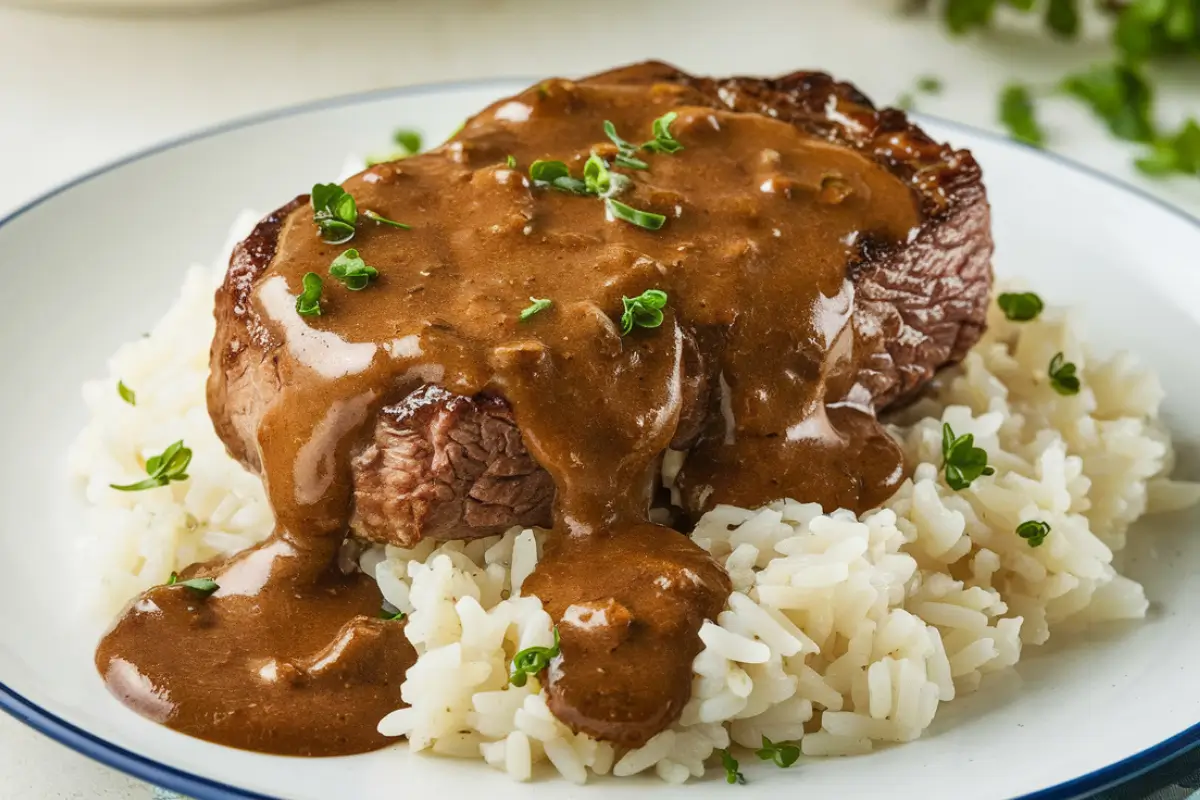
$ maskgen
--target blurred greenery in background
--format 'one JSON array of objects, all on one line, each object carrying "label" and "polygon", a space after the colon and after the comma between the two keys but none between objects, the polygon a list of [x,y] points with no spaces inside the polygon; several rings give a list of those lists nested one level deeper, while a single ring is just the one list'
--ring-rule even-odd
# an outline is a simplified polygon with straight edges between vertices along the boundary
[{"label": "blurred greenery in background", "polygon": [[[964,36],[991,25],[999,8],[1040,16],[1048,33],[1067,41],[1079,37],[1087,5],[1093,4],[1111,26],[1112,59],[1083,71],[1064,76],[1058,84],[1048,89],[1017,84],[1007,85],[999,97],[998,116],[1014,138],[1035,146],[1043,145],[1046,137],[1037,117],[1037,101],[1068,97],[1087,105],[1115,137],[1144,145],[1144,152],[1135,163],[1142,172],[1154,176],[1181,174],[1200,176],[1200,125],[1195,118],[1186,120],[1178,130],[1162,130],[1155,117],[1152,77],[1154,65],[1170,60],[1191,59],[1200,62],[1200,0],[909,0],[910,12],[938,13],[951,33]],[[1195,90],[1200,97],[1200,79]]]}]

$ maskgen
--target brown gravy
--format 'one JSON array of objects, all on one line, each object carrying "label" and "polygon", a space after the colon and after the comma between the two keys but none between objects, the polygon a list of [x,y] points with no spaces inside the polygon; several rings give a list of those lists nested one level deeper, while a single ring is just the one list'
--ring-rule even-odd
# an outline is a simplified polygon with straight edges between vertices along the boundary
[{"label": "brown gravy", "polygon": [[[381,408],[427,382],[466,396],[492,393],[508,400],[530,451],[558,487],[552,538],[526,589],[541,598],[561,631],[562,653],[546,674],[552,711],[574,729],[633,747],[674,722],[687,700],[700,623],[718,614],[731,587],[723,569],[684,536],[646,520],[660,457],[680,427],[694,346],[715,375],[712,409],[679,481],[694,510],[725,501],[750,506],[789,496],[833,507],[870,508],[889,494],[903,477],[902,457],[854,386],[859,346],[849,322],[855,295],[847,274],[860,235],[882,242],[902,242],[923,219],[914,190],[876,162],[763,115],[716,110],[678,84],[614,85],[549,81],[487,109],[450,142],[427,154],[371,168],[343,184],[360,207],[413,226],[409,231],[365,222],[345,246],[323,243],[305,206],[283,222],[276,256],[254,290],[255,311],[277,341],[283,390],[261,420],[258,447],[277,526],[274,538],[246,554],[191,570],[217,579],[222,589],[205,601],[180,586],[153,589],[134,601],[102,643],[96,662],[113,692],[138,711],[185,733],[247,749],[306,755],[348,754],[383,746],[375,723],[400,703],[399,685],[414,656],[399,623],[379,621],[380,594],[368,579],[336,572],[335,560],[351,511],[350,460]],[[626,140],[646,141],[654,120],[672,109],[680,115],[670,130],[686,149],[674,154],[643,153],[648,171],[617,170],[633,181],[621,202],[668,217],[658,232],[607,218],[602,201],[533,186],[527,168],[537,159],[560,159],[579,177],[589,152],[614,155],[601,124],[610,119]],[[622,298],[659,288],[670,296],[662,326],[619,335]],[[365,291],[351,292],[328,275],[331,261],[351,246],[380,274]],[[305,272],[325,278],[321,317],[299,317],[294,304]],[[552,299],[553,306],[523,322],[517,317],[532,297]]]}]

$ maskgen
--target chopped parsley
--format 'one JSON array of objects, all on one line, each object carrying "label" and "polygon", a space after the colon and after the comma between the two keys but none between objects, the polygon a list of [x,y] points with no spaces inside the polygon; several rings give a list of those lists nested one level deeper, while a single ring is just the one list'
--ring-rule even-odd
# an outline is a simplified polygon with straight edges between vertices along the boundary
[{"label": "chopped parsley", "polygon": [[774,743],[763,734],[762,739],[762,747],[755,753],[761,760],[774,762],[779,768],[786,768],[792,766],[798,759],[800,755],[800,749],[796,744],[789,742]]},{"label": "chopped parsley", "polygon": [[313,210],[313,218],[323,240],[331,244],[339,244],[350,240],[355,234],[358,213],[355,199],[337,184],[315,184],[311,191],[311,203]]},{"label": "chopped parsley", "polygon": [[519,317],[519,321],[525,321],[537,314],[551,307],[553,302],[547,298],[538,298],[530,297],[531,304],[520,312]]},{"label": "chopped parsley", "polygon": [[666,292],[656,289],[645,290],[641,295],[631,298],[623,295],[622,300],[624,308],[621,320],[620,330],[622,336],[630,334],[635,327],[650,328],[656,328],[662,325],[664,317],[662,310],[668,302],[668,296]]},{"label": "chopped parsley", "polygon": [[378,272],[374,267],[368,266],[360,256],[358,250],[352,248],[345,251],[334,259],[330,267],[330,274],[336,279],[340,281],[351,291],[359,291],[366,288],[369,283],[378,276]]},{"label": "chopped parsley", "polygon": [[174,481],[182,481],[188,478],[186,470],[192,458],[192,450],[184,446],[181,440],[168,446],[161,454],[153,456],[146,461],[145,469],[149,477],[136,483],[125,485],[110,484],[111,488],[121,491],[140,491],[165,486]]},{"label": "chopped parsley", "polygon": [[554,628],[554,644],[550,647],[542,647],[536,646],[527,648],[516,653],[513,659],[513,671],[508,682],[520,688],[526,684],[528,676],[537,675],[548,667],[550,660],[560,654],[560,642],[557,627]]},{"label": "chopped parsley", "polygon": [[1062,352],[1058,352],[1052,358],[1048,367],[1048,375],[1052,388],[1061,395],[1068,396],[1078,394],[1082,385],[1076,373],[1076,365],[1066,361]]},{"label": "chopped parsley", "polygon": [[131,406],[136,406],[136,395],[134,391],[127,386],[122,381],[118,381],[117,390],[119,397]]},{"label": "chopped parsley", "polygon": [[210,578],[195,578],[179,582],[177,573],[172,572],[169,580],[166,586],[179,586],[187,588],[196,592],[206,597],[212,594],[220,588],[218,584]]},{"label": "chopped parsley", "polygon": [[1045,144],[1045,134],[1036,117],[1035,109],[1031,92],[1028,87],[1014,82],[1003,89],[999,102],[999,118],[1013,139],[1040,148]]},{"label": "chopped parsley", "polygon": [[322,293],[323,282],[319,275],[313,272],[307,272],[302,279],[302,292],[296,297],[296,307],[297,313],[303,316],[320,316],[322,312],[320,301]]},{"label": "chopped parsley", "polygon": [[994,474],[995,469],[987,464],[987,452],[981,448],[975,447],[973,434],[956,436],[948,423],[944,423],[942,430],[942,447],[946,484],[956,491],[968,488],[973,481],[980,477]]},{"label": "chopped parsley", "polygon": [[1013,321],[1030,321],[1040,315],[1044,308],[1044,304],[1040,296],[1032,292],[1024,292],[1020,293],[1001,293],[996,301],[1008,320]]},{"label": "chopped parsley", "polygon": [[739,763],[732,755],[728,749],[718,749],[716,752],[720,755],[721,762],[726,774],[726,780],[728,784],[746,784],[746,780],[743,774],[739,770]]},{"label": "chopped parsley", "polygon": [[1200,126],[1195,119],[1188,119],[1178,133],[1157,139],[1147,154],[1135,162],[1138,169],[1147,175],[1156,176],[1179,174],[1200,176]]},{"label": "chopped parsley", "polygon": [[1016,529],[1017,535],[1026,540],[1031,548],[1035,548],[1041,546],[1051,530],[1051,526],[1046,522],[1034,520],[1028,520],[1019,524]]},{"label": "chopped parsley", "polygon": [[670,126],[678,117],[677,112],[671,111],[653,121],[652,128],[653,139],[642,144],[642,149],[650,152],[672,154],[684,149],[683,145],[676,139],[670,131]]}]

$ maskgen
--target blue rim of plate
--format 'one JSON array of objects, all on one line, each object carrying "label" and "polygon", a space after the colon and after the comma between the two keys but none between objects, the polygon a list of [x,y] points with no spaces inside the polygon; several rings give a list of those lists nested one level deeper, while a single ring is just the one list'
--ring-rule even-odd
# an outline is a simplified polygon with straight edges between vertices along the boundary
[{"label": "blue rim of plate", "polygon": [[[106,741],[40,707],[0,682],[0,709],[52,739],[96,761],[158,786],[200,800],[279,800],[272,797],[229,785],[158,762]],[[94,178],[150,156],[231,131],[303,113],[395,98],[526,82],[530,79],[509,77],[433,83],[371,91],[335,97],[239,118],[146,148],[85,173],[33,199],[1,219],[0,228],[56,196]],[[1136,754],[1092,772],[1012,800],[1079,800],[1133,780],[1200,746],[1200,721],[1183,731]],[[1200,229],[1199,218],[1135,186],[1066,157],[1031,147],[985,129],[925,114],[914,116],[1018,149],[1027,150],[1127,194],[1131,194]]]}]

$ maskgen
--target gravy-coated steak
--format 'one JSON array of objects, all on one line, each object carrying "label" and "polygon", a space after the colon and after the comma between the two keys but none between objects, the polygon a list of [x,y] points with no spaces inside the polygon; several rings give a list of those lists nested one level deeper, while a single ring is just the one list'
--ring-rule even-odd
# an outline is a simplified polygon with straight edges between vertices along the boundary
[{"label": "gravy-coated steak", "polygon": [[[940,367],[959,361],[982,334],[991,281],[989,209],[978,166],[970,154],[933,141],[896,109],[877,110],[855,87],[818,72],[798,72],[778,78],[696,78],[662,63],[646,63],[586,78],[582,85],[663,85],[688,87],[687,103],[787,121],[811,137],[864,155],[903,181],[917,199],[922,221],[900,245],[857,234],[844,276],[851,286],[854,369],[840,396],[826,400],[877,410],[913,396]],[[516,420],[498,391],[465,398],[430,383],[389,401],[351,461],[354,505],[351,527],[358,536],[409,547],[425,536],[446,539],[491,535],[513,525],[547,525],[554,497],[554,483],[526,449]],[[232,454],[251,469],[260,469],[257,425],[281,389],[275,350],[281,346],[260,322],[251,291],[274,257],[283,220],[308,198],[302,196],[265,219],[234,252],[227,277],[217,293],[217,326],[208,391],[209,408],[218,432]],[[683,406],[674,447],[690,447],[711,417],[722,413],[722,376],[713,362],[685,348]],[[827,202],[837,202],[844,188],[833,174],[819,188]],[[692,331],[686,337],[720,341],[725,330]],[[497,104],[465,125],[464,137],[481,118],[495,119]]]}]

